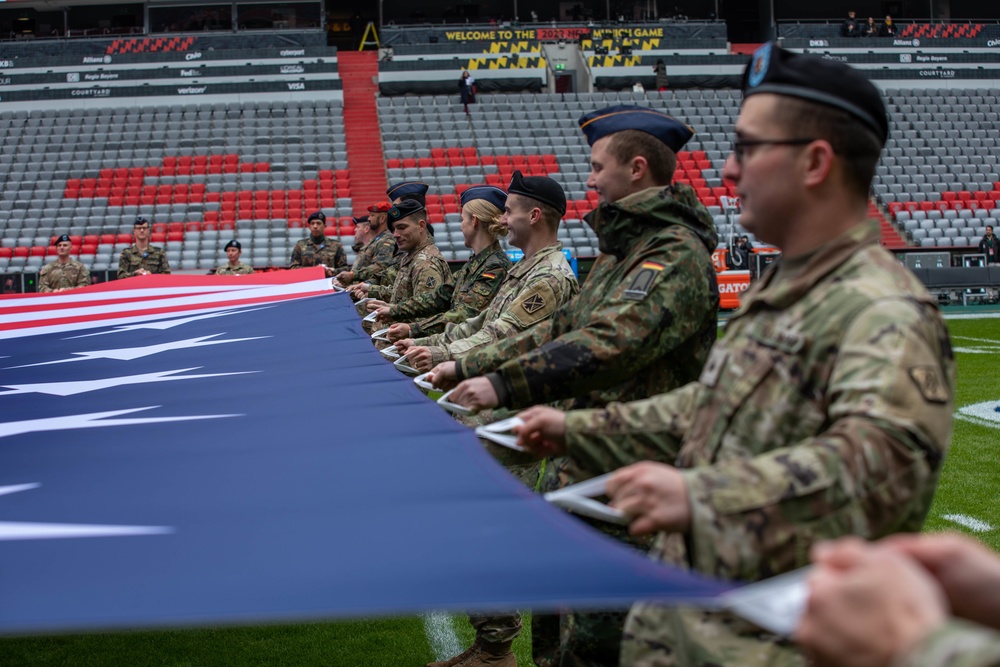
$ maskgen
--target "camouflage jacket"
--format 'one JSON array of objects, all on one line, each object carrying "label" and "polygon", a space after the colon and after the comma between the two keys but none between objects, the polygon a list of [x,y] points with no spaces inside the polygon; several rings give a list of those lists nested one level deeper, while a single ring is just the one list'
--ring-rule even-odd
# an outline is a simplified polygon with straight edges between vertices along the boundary
[{"label": "camouflage jacket", "polygon": [[952,620],[933,633],[907,655],[893,662],[893,667],[1000,667],[1000,633],[962,621]]},{"label": "camouflage jacket", "polygon": [[153,274],[171,274],[166,254],[162,248],[149,245],[145,251],[140,251],[134,244],[121,251],[116,278],[121,279],[135,276],[140,267]]},{"label": "camouflage jacket", "polygon": [[[699,380],[676,391],[640,401],[567,415],[567,450],[573,464],[592,476],[644,458],[672,463],[683,470],[692,512],[690,532],[662,536],[653,552],[668,562],[720,578],[757,581],[807,564],[810,547],[817,541],[852,534],[872,540],[893,532],[918,530],[928,510],[950,433],[955,368],[947,332],[934,301],[915,277],[878,245],[878,229],[860,224],[809,257],[800,267],[773,266],[744,296],[742,305],[728,323],[725,337],[714,346]],[[705,646],[731,647],[756,636],[764,663],[785,664],[763,647],[788,652],[775,638],[727,615],[675,611],[640,602],[630,614],[623,651],[630,664],[643,664],[663,646],[688,647],[691,664],[732,664],[732,659]],[[665,626],[687,634],[682,638],[665,636]]]},{"label": "camouflage jacket", "polygon": [[252,267],[241,262],[234,267],[227,261],[226,263],[218,267],[215,272],[216,275],[247,275],[255,273]]},{"label": "camouflage jacket", "polygon": [[391,232],[385,230],[362,248],[358,255],[353,269],[355,282],[367,282],[374,284],[391,285],[393,281],[381,279],[389,268],[398,266],[402,254],[398,249],[397,244]]},{"label": "camouflage jacket", "polygon": [[454,283],[442,285],[432,292],[417,295],[406,301],[391,305],[390,315],[395,321],[410,322],[410,336],[415,337],[441,332],[447,323],[460,323],[482,312],[493,300],[506,276],[511,263],[497,240],[469,259],[454,276]]},{"label": "camouflage jacket", "polygon": [[424,244],[412,252],[403,256],[399,263],[397,274],[391,287],[380,285],[371,285],[368,291],[368,296],[394,304],[410,298],[414,295],[434,291],[439,285],[452,282],[453,278],[449,267],[437,247],[429,238]]},{"label": "camouflage jacket", "polygon": [[718,240],[711,217],[686,184],[644,190],[590,212],[586,218],[599,237],[601,253],[579,293],[544,322],[515,336],[475,350],[457,362],[459,378],[495,373],[491,380],[501,387],[501,406],[517,408],[564,399],[564,408],[601,406],[610,401],[641,398],[672,389],[695,379],[715,338],[717,327],[718,289],[711,254]]},{"label": "camouflage jacket", "polygon": [[444,332],[415,340],[416,345],[429,347],[435,364],[447,360],[460,358],[473,350],[512,336],[545,320],[579,291],[576,278],[562,251],[562,244],[558,242],[540,249],[533,255],[514,264],[493,300],[485,311],[459,324],[447,324]]},{"label": "camouflage jacket", "polygon": [[65,264],[56,261],[45,265],[41,270],[38,282],[38,292],[51,292],[61,289],[69,289],[87,286],[91,284],[91,278],[89,270],[79,261],[71,259]]},{"label": "camouflage jacket", "polygon": [[316,243],[311,236],[298,241],[294,247],[291,256],[290,269],[296,269],[314,266],[323,265],[339,271],[348,269],[346,254],[340,241],[324,236],[322,242]]}]

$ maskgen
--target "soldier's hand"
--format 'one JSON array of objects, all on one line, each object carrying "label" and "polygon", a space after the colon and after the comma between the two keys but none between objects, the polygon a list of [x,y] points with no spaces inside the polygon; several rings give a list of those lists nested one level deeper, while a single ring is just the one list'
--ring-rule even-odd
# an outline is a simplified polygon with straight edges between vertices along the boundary
[{"label": "soldier's hand", "polygon": [[826,667],[855,665],[877,667],[891,664],[910,651],[947,620],[948,606],[944,594],[930,575],[915,561],[885,546],[867,544],[856,538],[848,538],[813,549],[818,561],[808,580],[809,596],[805,611],[794,637],[811,659],[810,664]]},{"label": "soldier's hand", "polygon": [[[420,371],[425,372],[431,370],[434,365],[431,351],[428,347],[418,346],[411,346],[407,352],[406,357],[410,365]],[[409,339],[412,345],[412,339]]]},{"label": "soldier's hand", "polygon": [[349,270],[345,270],[337,274],[335,278],[339,285],[343,287],[350,285],[353,281],[354,276],[354,272]]},{"label": "soldier's hand", "polygon": [[691,522],[691,509],[685,481],[680,471],[669,465],[645,461],[617,470],[607,482],[607,492],[612,501],[610,505],[624,512],[630,520],[630,534],[639,535],[662,531],[683,532],[689,530]]},{"label": "soldier's hand", "polygon": [[1000,582],[1000,559],[997,554],[972,538],[956,533],[939,533],[926,535],[910,534],[894,535],[882,540],[879,544],[915,560],[930,573],[942,588],[955,615],[980,624],[1000,630],[1000,598],[996,595]]},{"label": "soldier's hand", "polygon": [[335,276],[335,269],[325,265],[323,265],[326,277],[331,278]]},{"label": "soldier's hand", "polygon": [[538,456],[550,456],[563,454],[565,450],[566,414],[562,411],[554,408],[543,406],[535,406],[516,415],[524,421],[524,425],[513,429],[518,437],[517,444]]},{"label": "soldier's hand", "polygon": [[380,322],[387,322],[392,320],[392,316],[390,314],[390,306],[386,305],[378,306],[376,310],[376,320]]},{"label": "soldier's hand", "polygon": [[[408,336],[410,335],[410,328],[408,324],[404,323],[396,323],[391,325],[386,335],[389,341],[398,345],[401,341],[408,340]],[[412,339],[409,343],[412,344]]]},{"label": "soldier's hand", "polygon": [[353,299],[358,300],[367,296],[369,285],[366,283],[359,283],[348,288],[351,295]]},{"label": "soldier's hand", "polygon": [[433,368],[427,379],[434,387],[446,391],[456,386],[457,382],[457,375],[456,362],[452,361],[448,361],[440,364]]},{"label": "soldier's hand", "polygon": [[493,386],[489,379],[481,376],[461,381],[451,395],[450,400],[455,404],[471,408],[475,411],[481,411],[497,407],[499,403],[499,399]]}]

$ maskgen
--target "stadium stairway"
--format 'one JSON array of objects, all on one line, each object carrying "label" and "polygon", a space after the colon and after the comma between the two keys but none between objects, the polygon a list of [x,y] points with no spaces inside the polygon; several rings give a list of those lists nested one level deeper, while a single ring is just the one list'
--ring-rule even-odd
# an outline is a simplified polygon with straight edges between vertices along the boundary
[{"label": "stadium stairway", "polygon": [[881,238],[880,242],[883,247],[893,250],[907,247],[908,243],[886,215],[884,210],[873,200],[869,198],[868,211],[868,217],[877,221],[879,225],[881,234]]},{"label": "stadium stairway", "polygon": [[352,192],[354,216],[366,215],[368,206],[386,198],[387,183],[376,99],[378,75],[377,52],[372,52],[339,51],[338,56],[339,73],[343,83],[345,133]]}]

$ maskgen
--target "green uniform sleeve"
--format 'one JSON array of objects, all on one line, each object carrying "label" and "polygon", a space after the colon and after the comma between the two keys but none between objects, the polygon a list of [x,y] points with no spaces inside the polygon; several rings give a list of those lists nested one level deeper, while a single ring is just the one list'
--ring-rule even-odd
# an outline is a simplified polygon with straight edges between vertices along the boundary
[{"label": "green uniform sleeve", "polygon": [[[384,274],[389,268],[398,264],[399,260],[399,256],[395,242],[391,238],[381,240],[375,248],[372,256],[371,263],[355,272],[354,280],[358,282],[368,282],[374,278]],[[391,284],[391,280],[387,283]],[[383,280],[382,284],[386,284]]]},{"label": "green uniform sleeve", "polygon": [[612,403],[600,409],[570,411],[566,415],[566,447],[570,460],[588,477],[599,475],[642,460],[650,460],[671,463],[675,461],[685,434],[688,432],[702,386],[696,381],[671,392],[628,403]]},{"label": "green uniform sleeve", "polygon": [[117,279],[122,279],[133,276],[134,271],[134,267],[131,266],[130,255],[126,249],[120,253],[119,263],[117,273]]},{"label": "green uniform sleeve", "polygon": [[[428,292],[423,292],[390,307],[389,315],[396,321],[403,322],[411,322],[419,318],[429,316],[447,310],[451,303],[455,288],[454,284],[445,283]],[[418,335],[413,330],[411,325],[411,335]]]},{"label": "green uniform sleeve", "polygon": [[53,292],[53,288],[49,279],[52,270],[52,266],[51,264],[42,268],[42,269],[39,275],[38,286],[37,292],[41,293]]},{"label": "green uniform sleeve", "polygon": [[293,248],[289,266],[290,269],[297,269],[302,268],[302,246],[301,242],[297,242]]},{"label": "green uniform sleeve", "polygon": [[[894,532],[918,530],[931,501],[950,434],[954,380],[953,369],[945,360],[946,333],[911,302],[898,299],[875,301],[847,325],[824,393],[826,426],[814,436],[750,457],[729,457],[713,464],[693,467],[683,472],[693,513],[689,536],[692,564],[698,571],[728,578],[751,580],[806,564],[811,543],[849,533],[873,540]],[[782,414],[780,404],[767,409],[754,401],[767,400],[766,392],[756,391],[748,404],[778,435],[792,420],[811,419],[805,415]],[[763,364],[753,372],[761,377],[747,377],[729,391],[726,400],[741,405],[740,391],[755,392],[754,382],[765,383],[771,371]]]},{"label": "green uniform sleeve", "polygon": [[[716,301],[714,269],[695,258],[695,253],[704,253],[703,247],[693,250],[689,244],[679,243],[657,249],[655,253],[636,259],[621,282],[598,304],[583,315],[585,321],[553,339],[526,346],[529,339],[519,336],[478,351],[466,358],[463,370],[467,377],[497,371],[506,387],[509,403],[504,407],[519,408],[575,396],[626,380],[648,364],[650,351],[674,349],[698,334],[704,325],[705,305]],[[633,288],[651,263],[662,268],[643,285],[641,299]],[[536,331],[545,330],[541,325],[529,331],[537,342]],[[560,317],[558,312],[549,323]]]},{"label": "green uniform sleeve", "polygon": [[160,256],[156,273],[163,274],[170,274],[171,272],[167,256],[165,251],[163,251]]}]

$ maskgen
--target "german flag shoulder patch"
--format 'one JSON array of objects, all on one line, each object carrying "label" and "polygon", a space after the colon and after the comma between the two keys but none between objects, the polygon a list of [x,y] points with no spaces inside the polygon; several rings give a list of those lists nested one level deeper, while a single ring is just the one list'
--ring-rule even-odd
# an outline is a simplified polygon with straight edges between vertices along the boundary
[{"label": "german flag shoulder patch", "polygon": [[624,299],[640,301],[645,299],[656,277],[666,268],[665,264],[651,260],[647,260],[642,263],[634,274],[624,294]]}]

